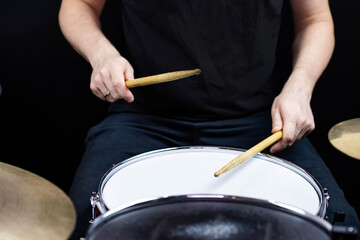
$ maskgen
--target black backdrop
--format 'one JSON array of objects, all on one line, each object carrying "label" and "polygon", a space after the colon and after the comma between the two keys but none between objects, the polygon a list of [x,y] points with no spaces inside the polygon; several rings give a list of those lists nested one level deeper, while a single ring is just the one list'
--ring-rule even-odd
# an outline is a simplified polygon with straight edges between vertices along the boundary
[{"label": "black backdrop", "polygon": [[[67,193],[74,173],[83,151],[83,142],[88,128],[102,119],[106,112],[107,105],[93,96],[89,89],[90,67],[70,46],[63,37],[59,29],[57,16],[61,0],[39,0],[35,1],[17,0],[8,1],[0,0],[0,82],[3,91],[0,97],[0,161],[20,167],[44,177],[55,184]],[[360,117],[360,106],[358,82],[360,78],[360,0],[330,0],[335,23],[336,37],[336,47],[332,60],[316,86],[312,103],[317,128],[309,137],[330,168],[349,201],[360,215],[360,177],[358,173],[360,169],[360,161],[347,156],[337,150],[329,143],[327,135],[331,127],[342,121]],[[119,43],[120,33],[119,3],[115,0],[109,0],[103,14],[103,28],[106,34],[117,47],[121,48]]]}]

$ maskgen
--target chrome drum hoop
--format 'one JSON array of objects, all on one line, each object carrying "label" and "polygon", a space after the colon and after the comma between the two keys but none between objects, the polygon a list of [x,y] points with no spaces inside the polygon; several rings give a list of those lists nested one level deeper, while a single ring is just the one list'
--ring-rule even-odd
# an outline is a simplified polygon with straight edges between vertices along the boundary
[{"label": "chrome drum hoop", "polygon": [[[195,152],[207,152],[211,151],[215,152],[224,151],[224,152],[231,151],[242,152],[247,151],[244,149],[227,147],[209,146],[184,146],[182,147],[178,147],[168,148],[151,151],[136,155],[121,162],[116,164],[105,173],[101,180],[99,185],[97,194],[92,196],[92,205],[97,207],[97,208],[101,214],[104,214],[110,210],[106,205],[102,197],[104,187],[108,180],[116,173],[127,166],[134,163],[145,160],[152,157],[169,153],[192,151]],[[314,177],[303,169],[296,165],[288,161],[268,154],[259,153],[254,156],[261,159],[284,167],[296,173],[306,180],[314,189],[317,193],[319,200],[319,207],[316,215],[322,218],[325,218],[328,204],[329,196],[327,192]],[[149,201],[149,199],[139,199],[139,201],[133,202],[125,205],[117,209],[126,208],[135,204]],[[234,196],[222,195],[231,198],[240,196]],[[180,195],[176,195],[172,197],[183,197]],[[161,199],[161,197],[157,199]]]}]

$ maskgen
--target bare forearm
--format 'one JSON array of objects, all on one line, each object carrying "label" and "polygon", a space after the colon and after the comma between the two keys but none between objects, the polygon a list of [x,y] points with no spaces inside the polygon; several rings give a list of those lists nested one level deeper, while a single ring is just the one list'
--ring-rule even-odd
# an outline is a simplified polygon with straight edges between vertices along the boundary
[{"label": "bare forearm", "polygon": [[91,4],[91,1],[87,2],[82,0],[63,0],[59,13],[59,22],[62,33],[75,50],[94,66],[94,62],[101,58],[104,55],[110,55],[114,56],[119,55],[117,51],[104,35],[101,30],[101,25],[99,19],[103,5],[106,1],[98,1],[95,6]]},{"label": "bare forearm", "polygon": [[329,6],[327,0],[290,0],[291,2],[294,17],[295,39],[293,45],[293,70],[292,75],[297,75],[302,77],[290,77],[287,85],[292,84],[295,79],[302,82],[297,84],[296,87],[300,87],[304,90],[306,95],[310,96],[316,83],[330,61],[334,48],[335,43],[333,22]]},{"label": "bare forearm", "polygon": [[310,95],[317,81],[325,69],[329,62],[331,58],[333,51],[335,42],[334,35],[333,25],[331,20],[326,21],[324,20],[312,24],[305,28],[300,30],[297,34],[293,46],[293,73],[296,74],[300,73],[306,76],[303,80],[308,82],[302,84],[308,85],[308,89]]}]

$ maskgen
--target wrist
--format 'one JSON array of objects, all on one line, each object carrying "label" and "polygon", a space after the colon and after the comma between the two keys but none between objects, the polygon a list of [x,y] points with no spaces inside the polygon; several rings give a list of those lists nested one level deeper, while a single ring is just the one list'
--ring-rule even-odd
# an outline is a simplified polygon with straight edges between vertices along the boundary
[{"label": "wrist", "polygon": [[306,71],[302,69],[298,68],[299,69],[294,69],[285,85],[283,89],[283,91],[288,91],[296,93],[302,95],[302,96],[310,101],[313,92],[317,79],[312,78],[310,74]]},{"label": "wrist", "polygon": [[89,54],[88,59],[88,60],[90,64],[93,68],[100,63],[103,59],[110,58],[119,57],[121,56],[119,52],[117,50],[107,39],[103,38],[101,38],[96,42],[95,47],[91,48],[94,50]]}]

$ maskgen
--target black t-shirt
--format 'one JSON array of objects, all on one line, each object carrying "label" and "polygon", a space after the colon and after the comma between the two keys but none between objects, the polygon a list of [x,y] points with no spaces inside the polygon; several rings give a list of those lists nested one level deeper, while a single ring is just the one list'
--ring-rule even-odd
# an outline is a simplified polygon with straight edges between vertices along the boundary
[{"label": "black t-shirt", "polygon": [[122,100],[110,105],[109,112],[117,112],[126,111],[158,114],[195,121],[213,120],[240,117],[270,108],[273,100],[279,90],[279,80],[274,72],[280,27],[282,19],[283,0],[122,0],[121,9],[124,40],[123,44],[125,49],[122,53],[127,58],[134,68],[135,78],[168,72],[200,68],[203,72],[197,76],[171,82],[136,88],[131,89],[135,97],[135,101],[130,104]]}]

